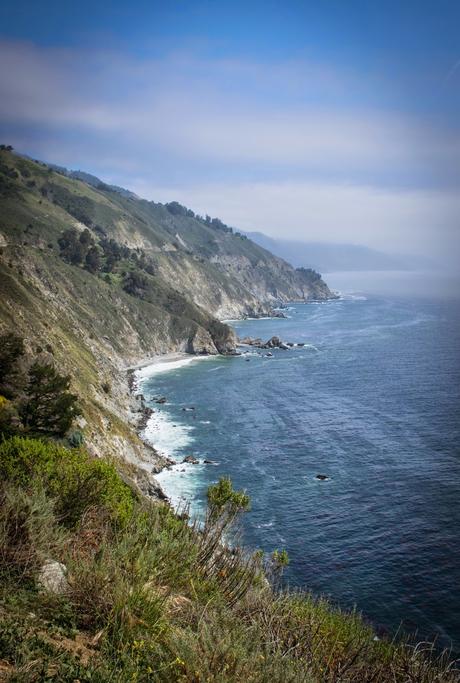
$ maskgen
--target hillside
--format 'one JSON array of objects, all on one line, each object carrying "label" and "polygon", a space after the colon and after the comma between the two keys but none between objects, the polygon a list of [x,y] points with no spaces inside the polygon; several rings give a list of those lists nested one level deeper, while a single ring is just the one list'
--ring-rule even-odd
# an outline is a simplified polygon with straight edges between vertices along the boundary
[{"label": "hillside", "polygon": [[14,330],[24,337],[29,355],[39,352],[73,376],[74,390],[81,398],[83,417],[79,421],[89,448],[98,454],[103,451],[134,463],[146,456],[145,447],[125,421],[128,414],[136,424],[140,408],[129,393],[125,369],[159,353],[178,351],[197,353],[232,353],[237,342],[233,331],[218,319],[270,313],[273,304],[294,299],[324,299],[332,294],[317,273],[297,270],[216,219],[198,217],[178,203],[164,205],[140,199],[129,193],[109,186],[79,171],[74,178],[64,169],[53,170],[51,166],[22,157],[3,147],[0,151],[0,261],[1,288],[0,329]]}]

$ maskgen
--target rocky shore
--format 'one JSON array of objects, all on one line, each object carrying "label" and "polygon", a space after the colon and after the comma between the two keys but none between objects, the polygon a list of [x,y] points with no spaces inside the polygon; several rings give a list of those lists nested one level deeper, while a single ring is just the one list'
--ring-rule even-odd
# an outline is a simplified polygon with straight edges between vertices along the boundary
[{"label": "rocky shore", "polygon": [[285,350],[295,347],[301,347],[305,346],[305,343],[301,343],[285,342],[277,336],[273,336],[265,342],[260,338],[246,337],[239,339],[239,346],[249,346],[261,349],[267,350],[277,348]]}]

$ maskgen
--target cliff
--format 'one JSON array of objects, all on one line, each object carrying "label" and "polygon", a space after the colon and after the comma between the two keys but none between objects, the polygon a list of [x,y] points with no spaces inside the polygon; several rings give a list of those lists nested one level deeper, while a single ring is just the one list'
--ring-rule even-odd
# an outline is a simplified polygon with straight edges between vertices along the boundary
[{"label": "cliff", "polygon": [[233,330],[218,319],[270,313],[272,305],[291,300],[323,299],[333,295],[318,274],[296,269],[216,219],[202,218],[175,202],[165,205],[141,199],[127,191],[109,186],[89,175],[54,168],[0,149],[0,287],[1,291],[0,328],[12,329],[24,336],[30,354],[46,348],[58,366],[73,376],[74,389],[81,397],[84,417],[81,422],[87,444],[96,454],[104,451],[133,463],[148,455],[133,429],[125,421],[129,414],[134,425],[141,409],[127,387],[126,368],[154,355],[172,351],[199,353],[232,353],[237,342]]}]

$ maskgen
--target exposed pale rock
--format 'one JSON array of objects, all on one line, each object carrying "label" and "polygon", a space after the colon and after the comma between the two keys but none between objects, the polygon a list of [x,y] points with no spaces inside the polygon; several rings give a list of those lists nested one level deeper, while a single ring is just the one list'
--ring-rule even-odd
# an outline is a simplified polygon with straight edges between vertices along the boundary
[{"label": "exposed pale rock", "polygon": [[68,590],[69,586],[66,576],[67,574],[67,569],[65,565],[57,561],[49,560],[41,568],[37,578],[37,583],[41,590],[49,593],[58,594],[63,594]]},{"label": "exposed pale rock", "polygon": [[198,355],[217,355],[218,351],[209,332],[201,327],[198,328],[194,336],[189,340],[188,352]]}]

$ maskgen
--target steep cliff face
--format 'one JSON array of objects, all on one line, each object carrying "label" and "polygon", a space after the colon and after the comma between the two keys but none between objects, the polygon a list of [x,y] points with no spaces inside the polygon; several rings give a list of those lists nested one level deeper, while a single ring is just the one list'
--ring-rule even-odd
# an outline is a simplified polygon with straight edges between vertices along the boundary
[{"label": "steep cliff face", "polygon": [[88,443],[97,453],[100,449],[132,462],[147,456],[134,430],[125,425],[127,413],[135,423],[141,407],[129,393],[126,378],[126,368],[156,354],[172,351],[199,353],[231,353],[236,348],[235,332],[218,320],[269,312],[272,305],[286,300],[326,298],[332,294],[318,275],[296,270],[246,238],[234,233],[219,221],[204,220],[178,204],[164,205],[142,200],[126,192],[118,192],[90,177],[91,184],[54,171],[49,166],[0,150],[0,330],[13,329],[25,337],[30,354],[46,346],[59,367],[73,375],[74,389],[82,398],[84,417],[81,424]]}]

